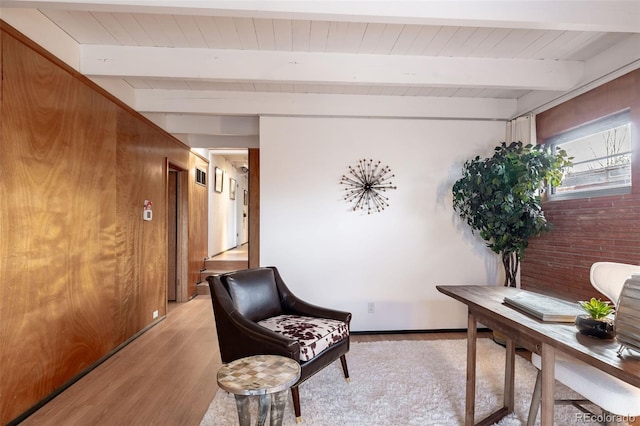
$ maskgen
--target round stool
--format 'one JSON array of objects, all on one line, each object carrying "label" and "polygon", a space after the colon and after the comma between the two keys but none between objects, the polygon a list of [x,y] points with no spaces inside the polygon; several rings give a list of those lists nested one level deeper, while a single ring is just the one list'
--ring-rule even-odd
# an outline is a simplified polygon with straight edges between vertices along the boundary
[{"label": "round stool", "polygon": [[236,360],[222,366],[217,374],[217,382],[220,388],[235,395],[240,426],[251,426],[251,414],[249,408],[249,396],[259,396],[258,420],[256,424],[261,426],[265,424],[267,413],[271,405],[270,420],[270,426],[280,426],[282,422],[288,389],[300,378],[300,365],[293,359],[275,355],[257,355]]}]

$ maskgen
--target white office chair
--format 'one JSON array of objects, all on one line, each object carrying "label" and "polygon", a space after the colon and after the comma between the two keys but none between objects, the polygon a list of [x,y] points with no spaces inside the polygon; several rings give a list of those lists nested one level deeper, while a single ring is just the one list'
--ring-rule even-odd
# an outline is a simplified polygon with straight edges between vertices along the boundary
[{"label": "white office chair", "polygon": [[[640,416],[640,389],[584,363],[568,356],[558,353],[555,360],[555,379],[559,382],[583,396],[585,400],[572,400],[556,401],[556,403],[572,404],[582,411],[588,411],[579,404],[590,402],[600,407],[604,414],[614,414],[620,416]],[[591,285],[608,298],[616,306],[625,281],[634,273],[640,273],[640,266],[611,262],[597,262],[592,265],[590,272]],[[539,408],[541,397],[541,357],[533,352],[531,361],[538,370],[537,377],[527,422],[527,426],[534,425]],[[615,416],[604,416],[606,425],[610,423],[606,420]]]}]

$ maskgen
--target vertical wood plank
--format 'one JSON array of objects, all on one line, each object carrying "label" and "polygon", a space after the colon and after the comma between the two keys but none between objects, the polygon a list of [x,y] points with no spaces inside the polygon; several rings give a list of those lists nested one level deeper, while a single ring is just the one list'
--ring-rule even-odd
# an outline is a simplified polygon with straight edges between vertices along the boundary
[{"label": "vertical wood plank", "polygon": [[248,150],[249,176],[249,247],[248,264],[249,268],[260,267],[260,166],[259,149],[252,148]]}]

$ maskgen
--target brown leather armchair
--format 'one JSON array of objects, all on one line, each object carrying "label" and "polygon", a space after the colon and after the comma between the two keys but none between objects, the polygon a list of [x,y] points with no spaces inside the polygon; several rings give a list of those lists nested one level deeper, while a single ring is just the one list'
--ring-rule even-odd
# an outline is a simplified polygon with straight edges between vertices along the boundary
[{"label": "brown leather armchair", "polygon": [[349,330],[351,313],[324,308],[310,304],[296,297],[285,284],[275,267],[249,269],[225,274],[207,277],[210,288],[222,362],[227,363],[243,357],[262,354],[281,355],[298,361],[301,366],[301,377],[291,389],[296,420],[300,422],[301,416],[298,386],[326,366],[340,358],[345,378],[349,379],[345,354],[349,351]]}]

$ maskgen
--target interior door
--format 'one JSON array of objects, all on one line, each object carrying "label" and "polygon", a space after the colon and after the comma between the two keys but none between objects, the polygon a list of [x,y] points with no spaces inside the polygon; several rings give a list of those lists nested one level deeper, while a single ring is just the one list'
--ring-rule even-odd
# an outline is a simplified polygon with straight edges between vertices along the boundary
[{"label": "interior door", "polygon": [[178,230],[177,222],[178,218],[178,172],[175,170],[169,170],[168,183],[168,222],[167,226],[168,234],[168,256],[167,263],[168,267],[167,276],[167,301],[176,301],[178,277],[177,270],[178,238],[177,232]]}]

